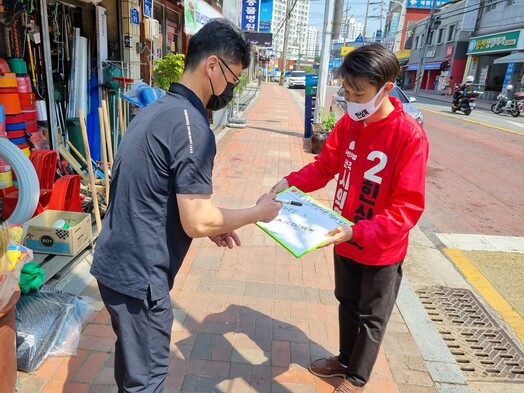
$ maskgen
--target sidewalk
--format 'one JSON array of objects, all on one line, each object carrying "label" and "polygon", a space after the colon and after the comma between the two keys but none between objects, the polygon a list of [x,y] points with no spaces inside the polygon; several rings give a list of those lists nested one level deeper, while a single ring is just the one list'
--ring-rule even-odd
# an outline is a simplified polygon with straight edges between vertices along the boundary
[{"label": "sidewalk", "polygon": [[[317,378],[307,371],[311,359],[338,352],[337,302],[333,294],[332,248],[320,249],[297,259],[258,228],[252,225],[238,231],[243,246],[230,250],[219,249],[207,239],[195,240],[175,282],[172,292],[175,320],[172,332],[171,365],[165,388],[166,393],[198,392],[263,393],[330,393],[340,382],[339,378]],[[304,115],[288,90],[274,83],[263,83],[259,94],[246,113],[247,127],[243,129],[225,129],[217,135],[218,150],[214,172],[214,201],[222,207],[237,208],[251,205],[285,174],[314,159],[303,139]],[[407,280],[403,284],[371,379],[366,388],[366,393],[403,393],[470,392],[466,383]],[[76,284],[76,291],[94,298],[98,309],[83,329],[77,356],[48,358],[33,375],[19,372],[20,393],[49,393],[116,392],[113,377],[114,337],[107,312],[101,303],[94,279],[87,274],[89,267],[86,263],[76,270],[85,282],[83,286]],[[333,193],[332,183],[325,189],[312,194],[328,204]]]}]

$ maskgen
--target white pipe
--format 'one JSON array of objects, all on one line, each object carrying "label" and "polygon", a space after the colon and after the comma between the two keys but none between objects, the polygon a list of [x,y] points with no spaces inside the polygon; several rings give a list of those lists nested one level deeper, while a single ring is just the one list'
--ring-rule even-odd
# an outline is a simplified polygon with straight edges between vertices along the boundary
[{"label": "white pipe", "polygon": [[32,217],[36,210],[40,195],[40,190],[38,177],[35,168],[27,156],[15,145],[6,138],[0,138],[0,157],[7,161],[16,175],[18,180],[18,184],[19,194],[17,203],[15,208],[8,220],[9,223],[16,224],[20,224],[24,223]]}]

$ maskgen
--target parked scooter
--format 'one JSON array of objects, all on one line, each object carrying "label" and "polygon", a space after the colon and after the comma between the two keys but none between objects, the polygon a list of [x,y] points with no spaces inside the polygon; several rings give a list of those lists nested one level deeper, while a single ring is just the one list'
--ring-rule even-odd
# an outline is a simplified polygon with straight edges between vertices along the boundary
[{"label": "parked scooter", "polygon": [[[524,92],[514,93],[514,100],[509,100],[507,95],[502,93],[497,96],[497,102],[491,106],[491,111],[497,114],[504,112],[510,113],[514,117],[519,117],[522,106],[522,100],[524,100]],[[506,93],[513,90],[513,85],[507,85],[506,89]]]}]

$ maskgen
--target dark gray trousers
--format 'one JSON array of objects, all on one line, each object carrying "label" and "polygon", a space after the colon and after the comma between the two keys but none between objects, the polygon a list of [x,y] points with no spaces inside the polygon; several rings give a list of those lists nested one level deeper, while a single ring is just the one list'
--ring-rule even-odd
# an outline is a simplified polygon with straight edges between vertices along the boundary
[{"label": "dark gray trousers", "polygon": [[168,374],[171,331],[173,320],[172,304],[169,296],[155,301],[151,300],[150,291],[145,299],[137,299],[112,290],[98,282],[100,293],[103,301],[111,317],[112,326],[117,338],[115,345],[115,378],[119,393],[163,393],[165,379]]},{"label": "dark gray trousers", "polygon": [[397,297],[402,277],[402,261],[392,265],[380,266],[370,266],[361,264],[347,258],[335,254],[335,295],[339,303],[339,310],[340,362],[348,365],[347,372],[347,378],[354,386],[362,386],[367,383],[376,360],[385,331]]}]

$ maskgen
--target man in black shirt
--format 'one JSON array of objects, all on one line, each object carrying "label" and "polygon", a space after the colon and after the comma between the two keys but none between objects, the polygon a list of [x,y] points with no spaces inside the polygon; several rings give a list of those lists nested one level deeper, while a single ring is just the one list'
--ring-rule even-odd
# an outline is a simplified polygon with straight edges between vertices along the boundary
[{"label": "man in black shirt", "polygon": [[131,123],[115,157],[111,187],[110,202],[97,243],[91,272],[97,280],[102,299],[110,315],[117,338],[115,346],[115,377],[119,392],[162,392],[169,365],[169,346],[173,315],[169,292],[193,238],[209,236],[217,245],[231,248],[241,243],[234,230],[257,221],[269,221],[278,215],[281,204],[275,201],[275,194],[264,194],[253,207],[235,210],[215,207],[211,201],[213,160],[216,152],[215,138],[207,120],[206,109],[220,110],[231,100],[242,70],[250,64],[250,45],[238,29],[224,19],[213,19],[190,39],[184,73],[178,83],[173,83],[165,96],[141,110]]}]

